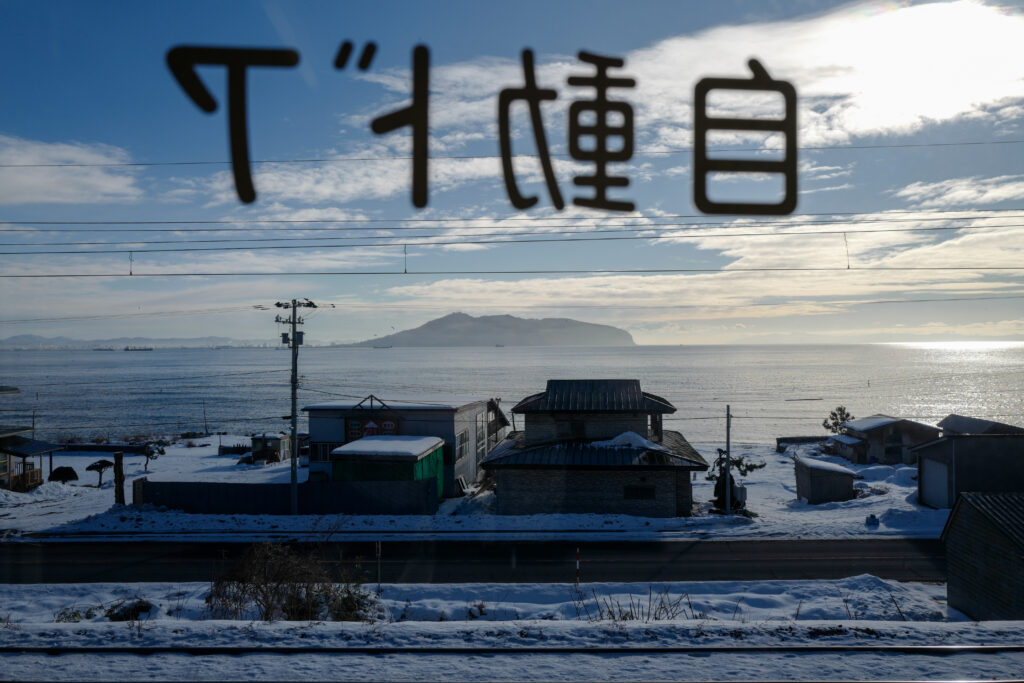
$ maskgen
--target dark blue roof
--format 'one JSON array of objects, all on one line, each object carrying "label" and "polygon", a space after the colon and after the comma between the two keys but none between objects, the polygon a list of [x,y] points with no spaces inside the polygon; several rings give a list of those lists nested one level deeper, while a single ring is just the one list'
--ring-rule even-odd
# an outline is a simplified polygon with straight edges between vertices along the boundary
[{"label": "dark blue roof", "polygon": [[21,457],[27,457],[55,451],[63,450],[64,446],[60,445],[19,436],[12,436],[0,440],[0,451]]},{"label": "dark blue roof", "polygon": [[634,447],[597,447],[588,442],[561,442],[530,447],[522,447],[522,432],[514,432],[480,464],[486,468],[627,468],[656,468],[679,467],[704,470],[708,467],[707,463],[679,432],[665,431],[661,445],[665,450]]},{"label": "dark blue roof", "polygon": [[590,379],[586,380],[548,380],[545,392],[525,397],[511,410],[516,413],[571,412],[576,413],[589,412],[674,413],[676,409],[664,398],[641,391],[639,379]]}]

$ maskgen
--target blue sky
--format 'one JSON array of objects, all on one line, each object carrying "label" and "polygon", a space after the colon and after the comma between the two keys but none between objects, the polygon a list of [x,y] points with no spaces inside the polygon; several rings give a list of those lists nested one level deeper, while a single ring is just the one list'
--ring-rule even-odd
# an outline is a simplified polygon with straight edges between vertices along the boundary
[{"label": "blue sky", "polygon": [[[135,3],[9,2],[0,5],[4,94],[0,115],[0,223],[4,275],[89,275],[3,279],[2,335],[226,337],[273,340],[273,314],[252,307],[297,296],[332,304],[306,326],[309,342],[356,341],[409,327],[450,312],[574,318],[623,326],[641,343],[769,343],[1023,339],[1024,324],[1024,227],[1024,17],[1020,3],[640,2]],[[799,205],[789,218],[702,217],[692,202],[693,88],[702,76],[748,77],[751,56],[798,89]],[[593,211],[573,206],[573,177],[592,173],[593,165],[568,157],[568,107],[594,91],[567,85],[567,77],[590,72],[576,57],[581,50],[625,59],[619,74],[637,79],[636,88],[611,91],[634,109],[634,157],[609,169],[631,180],[609,196],[636,202],[634,212]],[[251,69],[247,80],[250,147],[254,165],[257,202],[244,206],[236,198],[228,163],[224,68],[198,69],[221,108],[205,115],[182,92],[164,62],[175,45],[291,48],[301,53],[298,67]],[[521,49],[535,51],[538,86],[557,90],[558,98],[541,105],[565,210],[555,211],[543,181],[525,105],[512,108],[514,164],[521,190],[540,199],[529,211],[515,211],[505,192],[498,149],[497,104],[500,89],[522,87]],[[426,209],[412,207],[408,131],[373,135],[370,120],[404,106],[411,93],[410,53],[417,43],[431,48],[430,195]],[[746,175],[719,178],[715,196],[768,200],[779,190],[776,179]],[[716,145],[744,158],[771,158],[779,139],[735,135],[716,138]],[[333,69],[334,56],[342,40],[379,45],[370,70]],[[771,116],[775,103],[749,98],[718,104],[737,115]],[[218,272],[245,276],[183,276]]]}]

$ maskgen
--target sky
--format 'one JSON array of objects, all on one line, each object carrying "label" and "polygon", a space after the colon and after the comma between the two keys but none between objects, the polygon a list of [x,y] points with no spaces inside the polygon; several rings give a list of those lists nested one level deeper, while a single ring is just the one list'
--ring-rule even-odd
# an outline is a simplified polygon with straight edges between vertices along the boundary
[{"label": "sky", "polygon": [[[0,228],[2,239],[0,338],[24,334],[81,338],[223,336],[271,343],[278,332],[274,302],[307,297],[320,306],[305,326],[307,344],[359,341],[415,326],[450,312],[572,318],[623,327],[641,344],[809,343],[1024,340],[1024,12],[1020,2],[620,2],[93,3],[8,1],[0,5],[0,59],[4,89],[0,105]],[[749,79],[749,59],[796,88],[797,208],[788,216],[705,215],[694,204],[694,88],[705,77]],[[256,200],[239,201],[229,161],[225,66],[198,66],[197,73],[218,105],[211,114],[200,110],[171,75],[165,56],[175,46],[294,49],[298,65],[248,69],[246,114]],[[631,111],[632,155],[606,169],[629,184],[607,188],[608,199],[634,203],[633,210],[591,209],[573,203],[595,192],[575,182],[596,173],[596,164],[570,144],[574,109],[595,98],[595,87],[569,84],[569,79],[595,73],[580,52],[623,59],[608,75],[634,79],[635,86],[609,88],[606,97]],[[537,87],[554,92],[538,106],[563,208],[557,209],[545,180],[526,100],[509,106],[512,169],[519,192],[538,201],[520,211],[509,201],[499,142],[499,94],[525,86],[522,54],[532,50]],[[412,206],[412,128],[376,134],[370,123],[411,103],[413,49],[429,48],[428,205]],[[708,180],[711,200],[776,203],[785,189],[781,175],[726,172]],[[713,153],[725,159],[782,160],[782,134],[725,130],[707,134]],[[706,104],[714,116],[772,119],[788,116],[776,93],[718,90]],[[355,63],[369,41],[378,47],[366,71]],[[343,69],[334,60],[345,40],[354,48]]]}]

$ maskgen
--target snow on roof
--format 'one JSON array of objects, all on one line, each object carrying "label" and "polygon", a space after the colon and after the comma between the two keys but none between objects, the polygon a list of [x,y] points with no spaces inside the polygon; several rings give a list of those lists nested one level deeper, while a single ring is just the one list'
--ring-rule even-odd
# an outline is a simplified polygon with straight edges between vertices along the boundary
[{"label": "snow on roof", "polygon": [[878,414],[868,417],[845,422],[840,426],[858,431],[867,431],[900,421],[901,419],[885,415]]},{"label": "snow on roof", "polygon": [[854,471],[840,465],[826,461],[811,458],[804,456],[796,456],[795,460],[809,468],[821,471],[825,471],[850,475],[852,477],[858,476]]},{"label": "snow on roof", "polygon": [[590,446],[600,448],[619,448],[626,447],[641,448],[649,450],[668,450],[663,446],[647,439],[632,431],[627,431],[609,440],[592,442]]},{"label": "snow on roof", "polygon": [[430,436],[411,436],[382,435],[378,436],[369,436],[347,443],[332,450],[331,455],[411,459],[417,460],[425,456],[430,452],[443,445],[443,440],[438,437]]},{"label": "snow on roof", "polygon": [[366,405],[360,405],[361,402],[328,402],[309,405],[302,408],[303,411],[320,410],[351,410],[382,411],[388,408],[395,410],[455,410],[459,407],[453,404],[402,402],[387,401],[387,408],[378,405],[372,408]]},{"label": "snow on roof", "polygon": [[846,445],[854,445],[863,442],[863,439],[843,434],[838,434],[831,437],[829,437],[829,441],[836,441]]}]

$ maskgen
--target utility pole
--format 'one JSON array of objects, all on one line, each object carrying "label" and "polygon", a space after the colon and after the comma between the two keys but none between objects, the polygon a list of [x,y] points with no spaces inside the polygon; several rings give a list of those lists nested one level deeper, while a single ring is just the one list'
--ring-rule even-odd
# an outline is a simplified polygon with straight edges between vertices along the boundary
[{"label": "utility pole", "polygon": [[289,302],[275,302],[276,307],[291,310],[290,318],[282,318],[279,314],[274,320],[279,323],[290,324],[291,333],[282,333],[282,343],[290,345],[291,355],[291,480],[290,512],[293,516],[298,514],[297,460],[298,454],[297,417],[298,359],[298,351],[303,342],[303,332],[297,331],[297,326],[304,322],[297,314],[297,309],[301,307],[316,308],[316,304],[308,299],[300,301],[293,299]]},{"label": "utility pole", "polygon": [[731,491],[732,487],[731,476],[731,456],[730,449],[731,415],[730,406],[727,404],[726,427],[726,472],[724,485],[725,489],[726,515],[731,515]]}]

